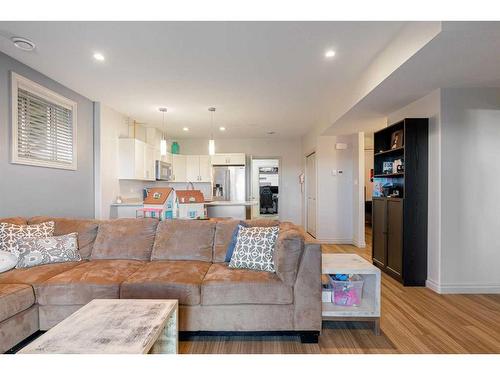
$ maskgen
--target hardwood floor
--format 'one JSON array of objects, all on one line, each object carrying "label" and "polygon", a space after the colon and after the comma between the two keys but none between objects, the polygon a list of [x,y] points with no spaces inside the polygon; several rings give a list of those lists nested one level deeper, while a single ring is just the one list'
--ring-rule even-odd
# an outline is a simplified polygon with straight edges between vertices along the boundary
[{"label": "hardwood floor", "polygon": [[[439,295],[429,289],[420,287],[406,288],[383,273],[382,282],[382,303],[381,336],[375,336],[369,323],[325,322],[318,344],[301,344],[299,339],[294,337],[197,337],[187,341],[180,341],[179,348],[181,353],[212,353],[216,354],[233,353],[379,353],[500,353],[500,295]],[[367,248],[361,249],[348,245],[324,245],[321,250],[326,253],[355,253],[367,259],[371,259],[371,231],[367,228]]]}]

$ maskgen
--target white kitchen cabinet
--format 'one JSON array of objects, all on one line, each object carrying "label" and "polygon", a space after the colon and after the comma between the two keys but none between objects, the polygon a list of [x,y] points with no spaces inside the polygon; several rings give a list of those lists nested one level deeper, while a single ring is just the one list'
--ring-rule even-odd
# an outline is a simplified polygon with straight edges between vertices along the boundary
[{"label": "white kitchen cabinet", "polygon": [[148,144],[145,144],[144,157],[144,179],[152,181],[156,179],[155,172],[155,151],[154,147]]},{"label": "white kitchen cabinet", "polygon": [[186,177],[187,181],[192,182],[198,182],[199,180],[199,156],[197,155],[186,155]]},{"label": "white kitchen cabinet", "polygon": [[245,154],[239,153],[229,153],[227,154],[218,154],[212,155],[211,160],[211,164],[214,165],[245,165],[246,163],[246,159]]},{"label": "white kitchen cabinet", "polygon": [[119,179],[146,180],[155,180],[154,167],[154,148],[144,142],[134,138],[121,138],[119,141]]},{"label": "white kitchen cabinet", "polygon": [[186,155],[174,154],[172,156],[172,172],[173,170],[172,182],[186,182],[187,178],[186,171],[187,173],[186,166],[187,159],[186,161]]},{"label": "white kitchen cabinet", "polygon": [[211,182],[211,170],[210,157],[207,155],[186,155],[186,175],[187,181],[192,182]]},{"label": "white kitchen cabinet", "polygon": [[212,175],[211,160],[210,156],[206,155],[202,155],[200,156],[199,157],[199,168],[200,182],[212,182]]}]

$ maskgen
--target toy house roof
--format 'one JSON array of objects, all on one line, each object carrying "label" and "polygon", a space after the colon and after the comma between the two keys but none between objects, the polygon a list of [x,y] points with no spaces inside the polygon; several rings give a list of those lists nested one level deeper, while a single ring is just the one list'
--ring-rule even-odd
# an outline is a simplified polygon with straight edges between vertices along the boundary
[{"label": "toy house roof", "polygon": [[146,205],[164,205],[167,200],[170,194],[172,193],[173,189],[168,187],[165,187],[161,188],[150,188],[147,196],[144,201],[145,206]]},{"label": "toy house roof", "polygon": [[204,197],[203,193],[199,190],[175,190],[178,201],[180,204],[185,203],[204,203]]}]

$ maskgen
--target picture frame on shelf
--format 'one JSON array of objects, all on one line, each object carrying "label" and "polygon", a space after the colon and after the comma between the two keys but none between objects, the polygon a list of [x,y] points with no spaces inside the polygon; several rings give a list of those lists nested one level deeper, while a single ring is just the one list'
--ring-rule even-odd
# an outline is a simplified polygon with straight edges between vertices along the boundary
[{"label": "picture frame on shelf", "polygon": [[403,143],[404,139],[403,140],[404,135],[403,130],[395,130],[391,135],[391,149],[395,149],[403,147]]}]

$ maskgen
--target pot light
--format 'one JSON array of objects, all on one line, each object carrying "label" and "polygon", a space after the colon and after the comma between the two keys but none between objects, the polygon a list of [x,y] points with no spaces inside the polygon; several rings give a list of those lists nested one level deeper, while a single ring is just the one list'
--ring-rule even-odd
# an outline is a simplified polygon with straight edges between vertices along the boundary
[{"label": "pot light", "polygon": [[188,127],[183,127],[182,130],[186,132],[190,130],[189,129]]},{"label": "pot light", "polygon": [[325,53],[325,57],[328,58],[333,58],[336,54],[336,52],[334,50],[330,49],[331,50],[327,50]]},{"label": "pot light", "polygon": [[35,48],[35,43],[25,38],[17,37],[12,37],[11,40],[16,47],[24,51],[33,51]]},{"label": "pot light", "polygon": [[98,61],[104,61],[105,59],[104,55],[98,52],[97,52],[93,54],[94,59]]},{"label": "pot light", "polygon": [[225,131],[226,129],[226,128],[222,126],[220,127],[219,128],[220,131]]}]

